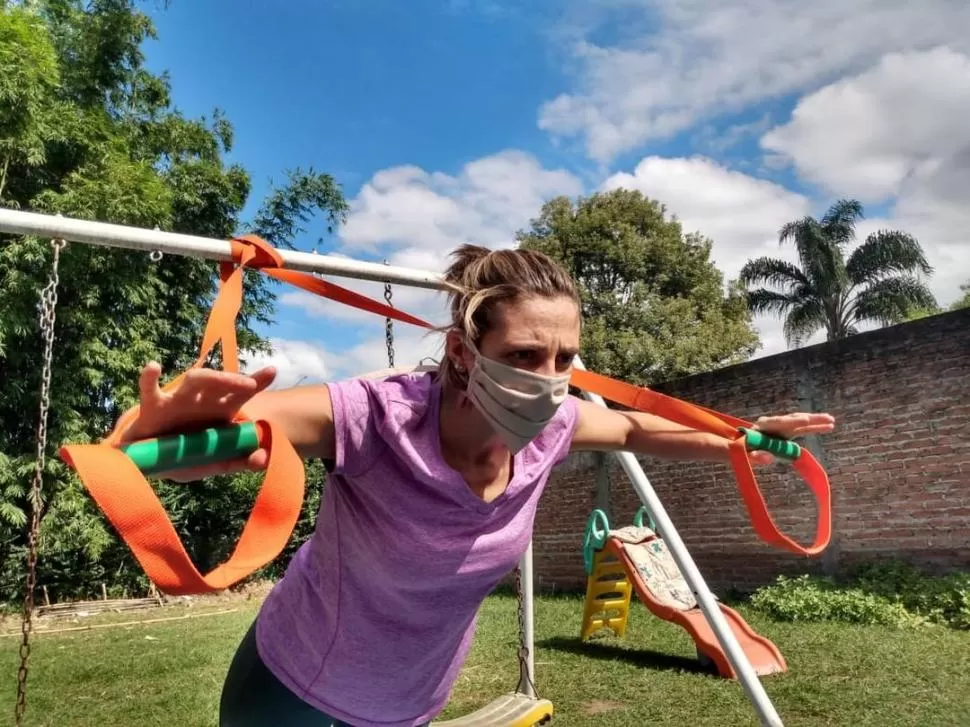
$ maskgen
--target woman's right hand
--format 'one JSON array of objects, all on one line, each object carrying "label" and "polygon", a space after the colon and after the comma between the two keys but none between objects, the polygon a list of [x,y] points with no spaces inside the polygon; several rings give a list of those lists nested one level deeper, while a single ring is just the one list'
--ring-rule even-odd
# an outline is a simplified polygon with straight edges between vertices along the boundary
[{"label": "woman's right hand", "polygon": [[[144,367],[139,380],[140,403],[137,415],[121,432],[121,445],[129,442],[227,424],[253,397],[270,386],[276,377],[276,370],[268,366],[251,374],[240,374],[198,367],[189,369],[176,389],[166,392],[159,385],[162,372],[161,366],[154,361]],[[190,481],[213,475],[240,471],[265,469],[269,456],[265,449],[259,449],[244,459],[221,462],[203,467],[162,473],[157,476],[178,481]]]}]

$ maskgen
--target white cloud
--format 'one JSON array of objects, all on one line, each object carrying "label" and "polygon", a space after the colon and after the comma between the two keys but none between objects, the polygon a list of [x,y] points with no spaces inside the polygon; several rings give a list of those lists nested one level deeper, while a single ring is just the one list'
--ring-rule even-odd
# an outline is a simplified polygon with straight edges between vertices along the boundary
[{"label": "white cloud", "polygon": [[965,231],[970,228],[970,210],[965,201],[970,184],[970,57],[944,47],[921,53],[887,55],[875,67],[821,89],[799,101],[790,122],[765,134],[761,145],[791,162],[801,177],[820,186],[826,195],[848,196],[865,201],[891,202],[891,213],[884,219],[868,220],[859,227],[859,238],[879,228],[901,229],[917,236],[935,270],[929,283],[943,306],[960,296],[959,285],[970,279],[970,244]]},{"label": "white cloud", "polygon": [[698,232],[713,239],[712,259],[727,278],[736,277],[741,267],[749,258],[764,255],[782,256],[784,250],[779,248],[777,234],[779,228],[785,223],[809,213],[809,200],[774,183],[731,170],[704,157],[666,158],[653,156],[642,159],[632,173],[616,173],[602,183],[602,189],[626,188],[638,190],[666,205],[669,212],[680,220],[685,233]]},{"label": "white cloud", "polygon": [[868,202],[881,202],[900,193],[908,179],[933,168],[956,151],[970,146],[970,57],[942,47],[924,53],[887,54],[876,66],[856,76],[841,80],[799,100],[790,122],[763,135],[762,146],[789,159],[804,179],[822,185],[833,194],[846,195]]},{"label": "white cloud", "polygon": [[[395,367],[406,367],[418,365],[425,359],[432,359],[436,362],[440,360],[443,352],[443,335],[436,332],[430,332],[413,327],[396,326],[394,335]],[[341,376],[355,376],[384,369],[389,365],[384,334],[380,333],[341,353],[344,360],[340,373]]]},{"label": "white cloud", "polygon": [[436,270],[446,263],[442,254],[462,243],[469,242],[492,247],[504,247],[514,245],[514,233],[536,215],[546,200],[557,195],[576,195],[582,191],[582,184],[576,176],[564,170],[546,170],[534,157],[521,151],[509,150],[469,162],[454,176],[439,172],[428,172],[412,165],[393,168],[376,173],[352,201],[350,214],[340,233],[345,251],[375,251],[378,245],[392,245],[400,256],[433,264]]},{"label": "white cloud", "polygon": [[[603,189],[625,188],[637,190],[665,204],[670,212],[678,217],[685,233],[699,232],[713,240],[711,258],[728,280],[737,276],[745,262],[752,258],[766,255],[791,260],[795,259],[793,251],[778,245],[778,230],[785,223],[809,214],[810,200],[776,184],[728,169],[704,157],[680,158],[647,157],[638,164],[632,173],[618,173],[608,178],[602,185]],[[758,356],[770,355],[786,349],[781,323],[777,318],[757,317],[755,321],[762,343]]]},{"label": "white cloud", "polygon": [[756,102],[811,90],[869,66],[890,51],[922,50],[947,43],[957,50],[970,46],[965,29],[970,26],[970,4],[962,0],[928,0],[922,3],[887,0],[821,0],[811,3],[800,0],[738,0],[727,4],[713,0],[601,0],[596,4],[601,20],[612,11],[620,12],[620,34],[626,39],[611,46],[588,40],[600,24],[574,32],[579,38],[570,46],[571,64],[578,68],[577,88],[542,105],[538,125],[556,136],[583,136],[589,157],[604,162],[649,140],[666,137],[719,114],[737,112]]},{"label": "white cloud", "polygon": [[757,119],[751,122],[735,124],[723,129],[712,123],[703,125],[692,137],[691,142],[698,152],[706,151],[715,155],[721,154],[742,142],[747,137],[760,136],[772,126],[771,115],[766,112]]},{"label": "white cloud", "polygon": [[374,175],[351,203],[351,211],[340,233],[345,249],[372,250],[380,243],[418,244],[434,247],[444,246],[470,224],[459,203],[445,194],[439,194],[434,188],[433,176],[416,167],[409,166],[383,170]]},{"label": "white cloud", "polygon": [[[270,340],[272,351],[268,353],[241,353],[241,369],[246,373],[268,366],[274,367],[278,372],[271,389],[289,388],[298,385],[317,384],[357,376],[387,368],[388,356],[382,322],[381,331],[346,350],[335,352],[318,343],[302,340],[274,338]],[[441,360],[443,339],[441,334],[412,327],[397,327],[394,332],[395,366],[400,367],[416,366],[421,362],[433,363],[425,359]]]},{"label": "white cloud", "polygon": [[277,375],[271,388],[276,389],[289,387],[302,383],[307,384],[327,381],[339,372],[344,364],[340,356],[334,354],[318,344],[311,343],[306,341],[272,338],[269,342],[272,349],[271,353],[241,353],[241,369],[246,373],[268,366],[276,367]]},{"label": "white cloud", "polygon": [[[382,316],[338,303],[301,290],[284,292],[279,298],[280,305],[301,310],[310,317],[352,324],[358,333],[366,337],[364,342],[340,352],[338,361],[333,361],[330,373],[340,376],[365,373],[388,366],[386,339],[386,319]],[[436,327],[448,321],[445,294],[441,292],[398,285],[392,287],[392,304],[397,309],[417,317]],[[437,356],[436,343],[440,336],[421,327],[393,320],[392,332],[396,366],[416,365],[422,357]],[[340,279],[337,283],[380,302],[384,302],[384,284],[366,281]],[[396,258],[393,265],[405,264]]]}]

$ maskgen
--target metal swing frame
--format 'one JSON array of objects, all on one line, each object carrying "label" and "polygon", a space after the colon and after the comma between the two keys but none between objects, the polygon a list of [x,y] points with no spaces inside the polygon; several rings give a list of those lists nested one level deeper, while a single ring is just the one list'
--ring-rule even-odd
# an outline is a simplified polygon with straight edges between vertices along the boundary
[{"label": "metal swing frame", "polygon": [[[218,261],[232,261],[230,241],[12,210],[0,209],[0,232],[45,237],[54,241],[56,257],[65,241],[145,251],[157,259],[160,254],[188,255]],[[718,607],[716,601],[635,456],[628,452],[615,452],[615,456],[629,478],[690,587],[762,724],[766,727],[781,727],[783,723],[759,679]],[[295,270],[366,280],[440,290],[444,288],[441,274],[432,272],[311,253],[279,251],[286,267]],[[522,582],[520,605],[521,638],[520,659],[522,675],[517,693],[536,702],[534,672],[533,587],[532,546],[531,542],[519,568]],[[39,516],[39,494],[44,457],[42,435],[46,431],[47,395],[49,388],[49,362],[41,394],[41,415],[38,427],[38,458],[32,498],[34,508],[29,537],[30,550],[35,551]],[[34,562],[29,556],[25,602],[21,668],[18,679],[17,724],[22,724],[33,594]],[[493,725],[508,727],[533,724],[487,714],[487,708],[457,720],[438,723],[439,727],[459,727]],[[56,303],[56,267],[46,290],[42,310],[50,309],[49,324],[45,330],[45,358],[48,362],[53,342],[53,307]],[[601,397],[583,391],[585,399],[606,407]],[[578,356],[574,365],[584,368]],[[391,331],[388,327],[388,341],[392,342]]]}]

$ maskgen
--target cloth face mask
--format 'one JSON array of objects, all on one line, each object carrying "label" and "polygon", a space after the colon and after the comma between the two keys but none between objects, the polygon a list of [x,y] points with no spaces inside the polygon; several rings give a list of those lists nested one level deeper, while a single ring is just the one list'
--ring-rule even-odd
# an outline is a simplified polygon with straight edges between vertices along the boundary
[{"label": "cloth face mask", "polygon": [[468,347],[475,357],[475,365],[470,371],[466,394],[513,454],[517,453],[539,434],[552,418],[568,394],[569,375],[550,377],[512,367],[482,356],[474,345],[467,341]]}]

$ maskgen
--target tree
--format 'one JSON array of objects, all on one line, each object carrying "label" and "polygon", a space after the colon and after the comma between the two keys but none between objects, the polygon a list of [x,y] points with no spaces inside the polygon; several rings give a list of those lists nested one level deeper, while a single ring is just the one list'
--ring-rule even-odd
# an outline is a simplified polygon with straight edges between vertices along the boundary
[{"label": "tree", "polygon": [[[210,118],[188,119],[173,106],[168,79],[145,70],[140,47],[155,30],[131,0],[41,0],[17,5],[0,4],[0,205],[55,214],[223,238],[244,230],[260,233],[276,246],[289,247],[308,226],[322,224],[329,231],[343,220],[347,207],[339,186],[330,175],[297,168],[271,191],[250,224],[239,219],[250,193],[249,173],[239,165],[224,162],[233,144],[232,124],[216,109]],[[71,243],[62,251],[41,534],[40,581],[59,597],[91,594],[102,580],[118,589],[143,583],[140,569],[90,500],[76,476],[56,456],[60,443],[96,441],[136,399],[138,372],[149,359],[157,359],[172,376],[194,363],[217,281],[217,267],[208,261],[168,255],[156,262],[141,253]],[[35,431],[42,364],[37,302],[50,270],[52,248],[48,240],[0,235],[0,484],[0,599],[20,597],[27,505],[26,496],[36,450]],[[159,482],[157,490],[183,537],[196,544],[201,563],[238,538],[241,513],[249,509],[259,478],[215,478],[193,487]],[[254,272],[247,276],[246,297],[239,321],[239,346],[254,351],[268,346],[256,328],[273,320],[276,283]]]},{"label": "tree", "polygon": [[[872,322],[885,325],[901,322],[917,310],[936,309],[936,299],[919,275],[930,275],[932,270],[917,240],[907,233],[893,230],[881,230],[871,234],[846,258],[847,248],[855,238],[855,225],[863,216],[862,204],[854,200],[839,200],[832,205],[820,220],[808,217],[786,224],[779,233],[780,244],[794,244],[799,260],[798,265],[779,259],[764,257],[749,261],[741,271],[740,282],[748,287],[748,304],[753,312],[784,316],[784,332],[789,345],[799,345],[819,331],[825,331],[830,341],[856,334],[862,325]],[[755,285],[771,286],[750,290]]]},{"label": "tree", "polygon": [[666,208],[636,191],[619,189],[578,199],[576,203],[562,196],[546,203],[528,231],[519,231],[517,238],[522,247],[542,251],[565,266],[580,286],[583,313],[582,356],[587,366],[601,373],[644,385],[743,361],[755,351],[758,342],[742,294],[732,285],[725,289],[722,276],[710,259],[711,241],[697,234],[684,234],[678,221],[666,218]]},{"label": "tree", "polygon": [[47,142],[53,138],[55,131],[49,100],[58,81],[57,56],[39,18],[22,10],[0,13],[0,66],[3,70],[0,80],[0,204],[2,204],[11,166],[16,165],[35,167],[43,163]]},{"label": "tree", "polygon": [[964,293],[962,297],[951,304],[949,310],[953,311],[960,310],[967,308],[970,308],[970,282],[960,286],[960,290]]},{"label": "tree", "polygon": [[948,308],[944,309],[937,306],[930,308],[921,308],[913,311],[906,317],[905,321],[911,321],[948,312],[970,308],[970,283],[959,286],[964,295],[952,303]]},{"label": "tree", "polygon": [[909,322],[933,316],[938,315],[944,312],[941,308],[918,308],[910,311],[904,318],[902,322]]}]

